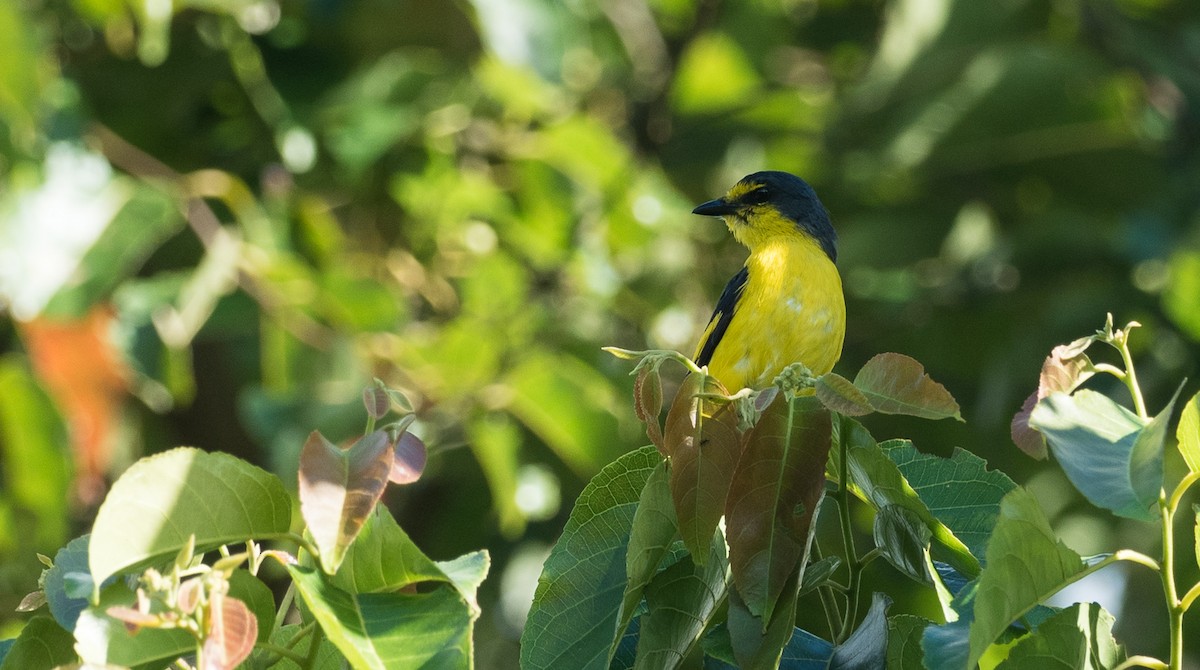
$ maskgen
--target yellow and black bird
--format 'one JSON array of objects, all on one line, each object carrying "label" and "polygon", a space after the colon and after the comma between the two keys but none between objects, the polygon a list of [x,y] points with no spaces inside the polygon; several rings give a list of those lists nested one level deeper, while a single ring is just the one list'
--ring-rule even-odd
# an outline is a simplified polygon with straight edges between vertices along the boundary
[{"label": "yellow and black bird", "polygon": [[827,213],[811,186],[799,177],[780,171],[761,171],[744,177],[723,197],[698,205],[692,213],[723,218],[736,240],[750,250],[744,266],[726,285],[696,350],[695,363],[709,366],[709,372],[732,393],[744,387],[759,388],[769,385],[785,366],[799,361],[817,375],[829,372],[841,355],[845,329],[845,305],[840,277],[836,268],[837,238]]}]

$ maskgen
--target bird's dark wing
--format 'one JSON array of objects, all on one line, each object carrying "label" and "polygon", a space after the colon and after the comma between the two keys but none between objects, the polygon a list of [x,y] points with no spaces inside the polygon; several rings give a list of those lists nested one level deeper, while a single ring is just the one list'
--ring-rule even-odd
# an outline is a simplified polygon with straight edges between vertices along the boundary
[{"label": "bird's dark wing", "polygon": [[733,317],[736,306],[747,283],[749,274],[747,267],[743,268],[729,280],[719,299],[712,315],[702,343],[697,354],[695,363],[700,366],[707,365],[711,361],[714,351],[724,335]]}]

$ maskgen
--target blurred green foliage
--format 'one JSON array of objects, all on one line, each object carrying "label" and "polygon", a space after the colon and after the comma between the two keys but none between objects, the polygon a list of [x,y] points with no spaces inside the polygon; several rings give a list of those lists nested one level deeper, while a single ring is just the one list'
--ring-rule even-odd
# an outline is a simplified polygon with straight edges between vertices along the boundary
[{"label": "blurred green foliage", "polygon": [[[358,392],[374,375],[411,394],[422,419],[414,428],[433,449],[426,477],[387,500],[419,544],[439,559],[487,545],[497,566],[483,590],[478,652],[482,667],[512,666],[523,598],[532,595],[529,565],[559,533],[572,498],[601,466],[645,441],[631,410],[626,366],[599,351],[602,345],[691,349],[722,285],[744,254],[717,223],[688,215],[690,204],[715,196],[745,173],[767,167],[795,172],[815,184],[838,227],[849,315],[842,369],[853,370],[881,350],[912,354],[961,401],[966,425],[878,419],[869,426],[880,439],[900,434],[928,452],[965,447],[1034,489],[1068,543],[1083,554],[1105,550],[1114,538],[1152,547],[1155,533],[1133,522],[1098,528],[1085,502],[1066,498],[1061,479],[1012,448],[1007,429],[1050,347],[1096,328],[1107,311],[1145,324],[1139,370],[1152,412],[1165,405],[1180,377],[1196,377],[1200,337],[1200,6],[1188,0],[760,0],[737,3],[712,0],[185,0],[154,4],[117,0],[18,0],[0,8],[0,306],[8,317],[0,327],[0,611],[11,611],[40,571],[33,552],[50,553],[91,521],[86,504],[67,505],[69,440],[78,445],[80,429],[30,357],[30,320],[71,318],[112,304],[111,339],[125,360],[128,397],[111,436],[113,470],[134,455],[185,443],[246,456],[290,477],[308,431],[350,438],[360,422]],[[1118,617],[1133,652],[1160,653],[1166,632],[1153,617]],[[892,611],[927,612],[932,603],[914,599]],[[866,579],[896,579],[882,567]]]}]

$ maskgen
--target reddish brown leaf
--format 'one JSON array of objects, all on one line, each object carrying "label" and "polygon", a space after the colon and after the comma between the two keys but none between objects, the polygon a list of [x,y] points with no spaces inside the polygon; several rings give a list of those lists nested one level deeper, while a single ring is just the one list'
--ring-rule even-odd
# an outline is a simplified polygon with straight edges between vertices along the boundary
[{"label": "reddish brown leaf", "polygon": [[725,394],[725,388],[713,377],[701,374],[692,374],[683,381],[668,413],[663,444],[671,459],[669,482],[681,537],[696,563],[701,564],[707,557],[715,529],[724,511],[725,501],[740,448],[740,437],[737,431],[737,419],[732,404],[697,398],[698,393]]},{"label": "reddish brown leaf", "polygon": [[1029,423],[1032,412],[1039,399],[1038,393],[1034,392],[1024,402],[1021,409],[1013,418],[1010,425],[1011,438],[1016,446],[1033,458],[1043,460],[1047,457],[1048,451],[1047,443],[1041,433],[1032,427]]},{"label": "reddish brown leaf", "polygon": [[659,420],[663,402],[662,385],[659,373],[659,366],[654,364],[647,364],[640,367],[635,380],[634,393],[634,407],[636,416],[646,424],[647,434],[652,443],[665,455],[665,449],[663,445],[663,435]]},{"label": "reddish brown leaf", "polygon": [[398,484],[408,484],[417,481],[424,471],[427,460],[427,448],[421,439],[406,431],[401,434],[394,448],[394,454],[388,479],[392,482]]},{"label": "reddish brown leaf", "polygon": [[962,422],[959,405],[947,390],[928,376],[919,362],[905,355],[894,353],[884,353],[875,356],[867,362],[855,377],[854,384],[867,398],[876,411],[889,414],[899,414],[931,419],[954,418]]},{"label": "reddish brown leaf", "polygon": [[30,612],[38,609],[47,603],[46,592],[39,590],[30,593],[25,596],[18,605],[16,609],[17,612]]},{"label": "reddish brown leaf", "polygon": [[210,625],[204,646],[204,670],[232,670],[248,657],[253,650],[258,634],[258,621],[243,601],[215,592],[209,615]]},{"label": "reddish brown leaf", "polygon": [[316,431],[310,435],[301,452],[299,474],[299,494],[302,515],[319,550],[322,567],[329,575],[336,571],[348,549],[385,489],[394,460],[392,447],[384,431],[380,430],[363,437],[348,449],[342,449],[332,444]]},{"label": "reddish brown leaf", "polygon": [[19,325],[35,371],[67,421],[76,464],[78,493],[85,502],[96,503],[103,494],[105,474],[111,465],[117,422],[128,388],[128,371],[109,335],[114,317],[111,307],[99,304],[80,320],[52,320],[41,317]]},{"label": "reddish brown leaf", "polygon": [[108,615],[116,620],[121,621],[130,632],[135,632],[141,628],[154,628],[158,627],[162,624],[162,620],[160,616],[141,611],[141,610],[125,606],[112,606],[104,610]]},{"label": "reddish brown leaf", "polygon": [[733,475],[725,510],[730,562],[734,583],[750,611],[765,621],[769,620],[790,575],[805,561],[811,542],[814,516],[824,494],[825,466],[832,440],[831,414],[814,397],[781,398],[770,406],[745,438],[742,452]]},{"label": "reddish brown leaf", "polygon": [[183,581],[180,585],[177,597],[177,608],[182,612],[190,615],[195,611],[199,604],[203,589],[203,581],[198,577]]},{"label": "reddish brown leaf", "polygon": [[1031,414],[1038,401],[1055,392],[1071,393],[1081,384],[1094,375],[1092,364],[1084,351],[1094,340],[1093,336],[1076,340],[1068,344],[1056,346],[1045,360],[1039,375],[1038,389],[1025,400],[1020,411],[1013,418],[1010,425],[1010,434],[1015,445],[1034,459],[1044,460],[1047,456],[1048,450],[1044,437],[1029,424]]},{"label": "reddish brown leaf", "polygon": [[815,383],[815,392],[816,396],[826,408],[848,416],[861,416],[872,413],[874,410],[868,398],[849,380],[835,373],[830,372],[818,378]]},{"label": "reddish brown leaf", "polygon": [[362,395],[363,403],[369,416],[373,419],[377,420],[382,418],[387,415],[390,409],[391,401],[386,389],[376,386],[365,387]]}]

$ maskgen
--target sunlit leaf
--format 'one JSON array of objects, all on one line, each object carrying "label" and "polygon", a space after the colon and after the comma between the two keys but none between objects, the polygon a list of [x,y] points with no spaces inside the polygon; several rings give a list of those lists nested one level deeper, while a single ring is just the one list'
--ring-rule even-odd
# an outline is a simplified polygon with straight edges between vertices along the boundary
[{"label": "sunlit leaf", "polygon": [[1162,301],[1164,309],[1176,324],[1193,338],[1200,338],[1200,311],[1196,307],[1195,296],[1200,295],[1200,252],[1189,249],[1179,249],[1172,254],[1169,262],[1170,280],[1163,294]]},{"label": "sunlit leaf", "polygon": [[143,628],[133,632],[128,629],[126,624],[109,613],[111,607],[136,609],[136,595],[123,583],[118,582],[102,589],[98,605],[87,607],[79,616],[74,633],[76,649],[85,662],[98,665],[110,664],[125,667],[132,667],[156,661],[167,661],[195,651],[197,641],[188,631],[181,629]]},{"label": "sunlit leaf", "polygon": [[1197,394],[1186,404],[1181,414],[1176,433],[1178,448],[1191,472],[1200,472],[1200,394]]},{"label": "sunlit leaf", "polygon": [[1053,454],[1074,486],[1094,504],[1129,518],[1148,521],[1157,518],[1157,500],[1163,481],[1162,459],[1164,439],[1174,400],[1156,417],[1148,423],[1102,394],[1085,389],[1072,394],[1054,393],[1039,402],[1032,415],[1031,425],[1046,436]]},{"label": "sunlit leaf", "polygon": [[759,85],[759,78],[753,66],[747,59],[747,55],[727,34],[719,32],[708,32],[690,41],[681,59],[672,94],[675,108],[686,114],[701,114],[722,112],[747,105],[747,101],[755,97],[754,93]]},{"label": "sunlit leaf", "polygon": [[253,649],[258,636],[258,621],[245,603],[235,598],[217,594],[210,605],[208,636],[205,640],[204,651],[205,670],[232,670],[248,657]]},{"label": "sunlit leaf", "polygon": [[8,649],[6,653],[0,654],[0,670],[51,670],[60,666],[75,663],[78,659],[73,649],[74,641],[70,633],[59,627],[51,617],[37,616],[29,620]]},{"label": "sunlit leaf", "polygon": [[333,586],[326,575],[317,570],[298,566],[287,566],[302,599],[326,635],[337,647],[353,667],[370,670],[411,667],[463,667],[469,664],[474,614],[457,589],[448,584],[425,593],[386,593],[350,594]]},{"label": "sunlit leaf", "polygon": [[930,419],[954,418],[962,422],[959,406],[943,385],[934,381],[926,374],[922,365],[910,357],[894,353],[883,353],[875,356],[864,365],[854,379],[854,384],[868,399],[876,411],[889,414],[901,414]]},{"label": "sunlit leaf", "polygon": [[678,667],[699,640],[701,634],[711,623],[725,597],[728,566],[725,553],[725,544],[719,534],[710,544],[710,554],[702,565],[698,565],[690,556],[686,556],[654,577],[644,591],[649,611],[641,617],[640,638],[638,644],[636,667],[654,670]]},{"label": "sunlit leaf", "polygon": [[717,380],[709,375],[691,374],[681,385],[667,416],[664,432],[664,450],[671,458],[670,484],[680,536],[695,560],[702,564],[708,554],[708,545],[725,509],[726,498],[741,446],[741,437],[737,431],[737,418],[731,404],[696,397],[697,394],[724,394],[725,390]]},{"label": "sunlit leaf", "polygon": [[545,563],[521,641],[521,667],[526,668],[557,668],[564,662],[581,669],[606,668],[614,640],[626,581],[625,568],[629,538],[636,508],[648,478],[663,459],[653,446],[646,446],[623,456],[601,470],[580,494],[560,538]]},{"label": "sunlit leaf", "polygon": [[178,448],[137,461],[112,487],[93,524],[89,548],[89,565],[92,576],[98,583],[119,572],[174,556],[194,536],[196,551],[205,551],[220,545],[244,541],[248,538],[267,538],[286,533],[291,525],[291,500],[278,478],[246,462],[224,453],[211,453],[192,448]]},{"label": "sunlit leaf", "polygon": [[346,552],[384,491],[392,467],[393,453],[385,431],[378,430],[360,439],[348,449],[342,449],[329,442],[318,432],[311,433],[301,452],[299,476],[299,495],[302,515],[318,549],[323,568],[330,574],[336,572]]},{"label": "sunlit leaf", "polygon": [[639,498],[637,508],[634,512],[627,551],[625,573],[626,581],[620,615],[617,625],[617,633],[623,632],[634,617],[646,587],[656,575],[660,566],[669,553],[672,543],[678,536],[675,519],[675,512],[668,481],[668,466],[665,460],[657,465],[648,478]]},{"label": "sunlit leaf", "polygon": [[1116,667],[1126,656],[1113,637],[1112,632],[1115,618],[1096,603],[1078,603],[1057,613],[1040,624],[1034,632],[1017,641],[1004,661],[998,666],[998,670],[1037,670],[1058,668],[1064,670],[1087,668],[1094,670],[1106,670]]},{"label": "sunlit leaf", "polygon": [[785,398],[781,396],[767,410],[748,434],[730,486],[726,514],[732,574],[740,596],[754,615],[769,620],[790,575],[799,568],[801,574],[809,551],[816,513],[824,494],[826,459],[831,445],[832,431],[830,414],[812,397]]},{"label": "sunlit leaf", "polygon": [[480,613],[478,602],[478,590],[488,575],[491,568],[491,558],[488,550],[477,550],[447,561],[441,561],[435,562],[438,568],[458,591],[471,608],[473,614],[477,617]]},{"label": "sunlit leaf", "polygon": [[1081,384],[1095,374],[1091,361],[1084,352],[1091,343],[1095,341],[1095,336],[1088,336],[1064,345],[1056,346],[1045,360],[1039,378],[1038,388],[1023,404],[1021,409],[1013,418],[1010,429],[1014,443],[1032,457],[1041,460],[1047,456],[1047,445],[1043,436],[1029,425],[1032,412],[1038,401],[1054,392],[1071,393]]},{"label": "sunlit leaf", "polygon": [[972,668],[985,651],[1014,620],[1085,572],[1087,568],[1081,557],[1057,540],[1035,498],[1025,490],[1018,488],[1007,494],[1001,503],[1001,514],[987,548],[987,564],[979,579],[969,637],[969,664]]},{"label": "sunlit leaf", "polygon": [[394,591],[415,583],[427,581],[448,581],[447,576],[416,546],[383,505],[376,505],[373,512],[368,515],[355,541],[350,545],[340,566],[330,580],[332,585],[349,593],[364,593]]},{"label": "sunlit leaf", "polygon": [[850,416],[860,416],[872,413],[874,409],[866,395],[847,379],[835,373],[830,372],[817,378],[815,385],[816,396],[826,408]]}]

